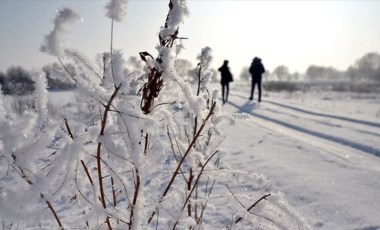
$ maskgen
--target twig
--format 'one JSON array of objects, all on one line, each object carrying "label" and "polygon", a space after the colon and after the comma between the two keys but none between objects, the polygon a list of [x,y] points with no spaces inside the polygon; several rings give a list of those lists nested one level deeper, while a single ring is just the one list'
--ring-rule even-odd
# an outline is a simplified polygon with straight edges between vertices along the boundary
[{"label": "twig", "polygon": [[52,212],[60,228],[61,229],[63,230],[64,229],[60,220],[56,212],[50,202],[46,199],[45,198],[43,194],[41,192],[40,194],[41,198],[43,198],[48,206],[49,208]]},{"label": "twig", "polygon": [[[205,209],[206,209],[208,203],[208,199],[207,199],[206,200],[204,205],[202,205],[201,213],[198,219],[197,220],[197,224],[200,226],[202,222]],[[216,180],[214,180],[207,196],[207,198],[208,198],[209,198],[214,187]],[[207,192],[207,187],[205,192],[206,194]]]},{"label": "twig", "polygon": [[57,191],[53,192],[53,196],[55,196],[61,189],[64,185],[66,180],[67,180],[68,172],[66,172],[65,176],[61,184],[56,190]]},{"label": "twig", "polygon": [[[97,161],[97,167],[99,183],[100,193],[101,202],[103,206],[104,210],[106,208],[105,197],[103,185],[103,180],[101,166],[101,151],[102,143],[100,142],[98,142],[97,149],[97,153],[96,157]],[[105,129],[107,120],[108,114],[110,107],[118,92],[121,87],[121,83],[115,90],[111,97],[110,98],[106,106],[105,105],[105,110],[103,116],[101,124],[101,127],[100,136],[104,136]]]},{"label": "twig", "polygon": [[195,95],[199,96],[200,92],[200,85],[203,80],[202,78],[201,80],[202,65],[203,64],[201,64],[204,57],[204,52],[206,51],[202,50],[201,52],[201,56],[200,59],[201,59],[197,66],[199,66],[199,68],[197,74],[198,79],[197,94]]},{"label": "twig", "polygon": [[[181,160],[178,164],[176,169],[173,174],[164,192],[159,201],[160,203],[166,195],[170,189],[183,163],[189,154],[191,150],[197,139],[200,135],[207,122],[211,117],[214,113],[214,109],[215,109],[216,104],[215,101],[211,108],[209,113],[203,122],[202,126],[199,129],[197,133],[194,137],[187,150]],[[148,223],[150,223],[155,214],[155,211],[154,211],[148,221]]]},{"label": "twig", "polygon": [[186,199],[185,202],[184,206],[182,207],[182,211],[185,208],[186,204],[189,200],[196,187],[196,186],[198,183],[200,178],[203,173],[204,168],[206,167],[209,162],[219,151],[217,151],[213,153],[202,166],[201,169],[201,170],[198,175],[194,183],[194,185],[191,190]]},{"label": "twig", "polygon": [[134,215],[135,207],[137,203],[137,199],[139,194],[140,182],[140,177],[138,169],[136,167],[136,173],[135,178],[136,176],[135,185],[135,190],[134,194],[133,201],[130,213],[129,229],[132,229],[133,225],[133,221]]},{"label": "twig", "polygon": [[88,169],[83,160],[81,160],[81,163],[89,180],[91,184],[92,185],[93,185],[93,181],[89,173]]},{"label": "twig", "polygon": [[[173,147],[174,145],[172,141],[172,139],[170,135],[170,130],[168,125],[167,128],[167,135],[168,135],[171,146],[172,152],[177,163],[179,162],[179,158],[178,160],[177,157],[175,153],[174,147]],[[182,158],[182,155],[180,151],[179,145],[175,135],[174,136],[174,132],[173,135],[177,144],[178,150],[179,148],[179,153],[181,156]],[[187,184],[188,182],[183,171],[181,170],[183,169],[180,169],[180,173],[183,175],[183,179],[184,179]]]},{"label": "twig", "polygon": [[[101,166],[101,152],[102,144],[99,140],[97,147],[97,152],[96,156],[97,164],[97,168],[99,184],[100,194],[100,200],[104,209],[106,209],[105,195],[104,190],[103,180]],[[106,106],[105,107],[105,111],[104,111],[102,120],[101,124],[100,137],[104,136],[106,125],[108,114],[113,101],[116,97],[121,87],[120,83],[115,89],[115,90],[111,96]],[[112,228],[109,218],[110,217],[107,217],[106,222],[109,229],[111,230]]]},{"label": "twig", "polygon": [[[270,196],[272,194],[267,194],[263,196],[259,199],[247,209],[247,212],[250,212],[251,209],[255,207],[258,203]],[[240,222],[242,219],[242,217],[240,217],[234,222],[236,223]]]},{"label": "twig", "polygon": [[147,132],[145,136],[143,136],[143,137],[145,141],[144,148],[144,156],[146,156],[148,149],[149,139],[149,135]]},{"label": "twig", "polygon": [[112,227],[110,221],[110,217],[108,216],[106,220],[106,223],[109,229],[110,230],[112,230]]},{"label": "twig", "polygon": [[[181,212],[185,209],[186,205],[189,201],[191,197],[192,194],[197,186],[198,183],[200,178],[203,173],[203,171],[206,166],[209,162],[219,151],[216,151],[208,158],[206,162],[202,165],[201,170],[198,175],[190,192],[187,196],[187,197],[181,210]],[[178,219],[173,227],[174,230],[175,228],[178,223]]]},{"label": "twig", "polygon": [[111,175],[111,183],[112,189],[113,201],[113,205],[115,208],[117,204],[116,199],[116,195],[114,185],[115,187],[113,178]]},{"label": "twig", "polygon": [[101,159],[101,160],[103,163],[104,164],[107,166],[110,171],[111,172],[112,172],[114,176],[118,178],[118,179],[122,185],[124,189],[126,195],[127,201],[128,199],[128,204],[131,205],[131,204],[128,194],[126,186],[122,179],[111,166],[110,168],[109,164],[105,161],[103,160],[105,159]]},{"label": "twig", "polygon": [[[111,35],[110,50],[110,57],[111,69],[111,73],[114,83],[115,85],[116,84],[115,79],[114,71],[113,60],[113,27],[114,21],[112,18],[111,23]],[[117,88],[116,85],[115,86],[115,88]]]},{"label": "twig", "polygon": [[246,209],[246,208],[235,195],[231,190],[227,184],[225,184],[228,189],[238,203],[245,209]]},{"label": "twig", "polygon": [[71,138],[72,139],[74,139],[74,137],[69,126],[67,119],[65,117],[64,121],[65,119],[65,125],[67,129],[67,131],[69,135]]},{"label": "twig", "polygon": [[78,184],[77,177],[78,164],[77,163],[75,174],[74,180],[78,191],[81,196],[90,204],[93,205],[84,195],[81,191]]},{"label": "twig", "polygon": [[[187,190],[191,192],[190,193],[191,193],[192,190],[192,184],[194,177],[193,172],[191,166],[190,169],[189,180],[187,182]],[[191,205],[190,201],[186,202],[189,204],[187,206],[188,210],[188,216],[191,217]],[[192,194],[190,194],[189,193],[189,198],[190,196]],[[202,173],[201,171],[200,173]],[[195,185],[194,186],[195,188]],[[186,206],[186,203],[185,204]]]},{"label": "twig", "polygon": [[73,75],[71,74],[67,68],[63,63],[59,56],[57,56],[58,59],[61,65],[67,73],[71,78],[71,79],[75,81],[75,79]]}]

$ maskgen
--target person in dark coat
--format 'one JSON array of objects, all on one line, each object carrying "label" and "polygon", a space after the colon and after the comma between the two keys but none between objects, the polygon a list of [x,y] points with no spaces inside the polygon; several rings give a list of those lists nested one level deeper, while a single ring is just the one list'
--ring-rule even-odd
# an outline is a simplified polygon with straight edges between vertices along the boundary
[{"label": "person in dark coat", "polygon": [[248,99],[253,100],[254,92],[255,85],[257,84],[258,88],[258,94],[259,92],[258,98],[258,102],[261,102],[261,95],[262,89],[261,85],[262,79],[262,75],[265,71],[265,69],[262,63],[260,58],[256,57],[255,57],[252,62],[251,67],[250,65],[249,72],[251,73],[252,77],[252,81],[250,98]]},{"label": "person in dark coat", "polygon": [[229,83],[233,81],[233,77],[229,69],[228,64],[228,60],[225,60],[223,64],[223,65],[217,70],[221,72],[221,76],[222,94],[222,98],[223,104],[228,100],[229,88]]}]

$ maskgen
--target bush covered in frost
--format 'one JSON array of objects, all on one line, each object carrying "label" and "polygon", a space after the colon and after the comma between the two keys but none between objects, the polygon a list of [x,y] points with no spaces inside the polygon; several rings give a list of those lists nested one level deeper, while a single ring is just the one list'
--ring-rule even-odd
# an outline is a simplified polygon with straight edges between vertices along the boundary
[{"label": "bush covered in frost", "polygon": [[[209,89],[211,49],[207,47],[201,50],[197,58],[198,64],[194,70],[197,75],[197,87],[193,87],[177,74],[174,68],[175,56],[173,47],[177,45],[180,23],[189,13],[185,0],[171,0],[166,20],[159,33],[159,41],[156,57],[145,51],[140,53],[140,57],[146,66],[142,69],[129,63],[127,72],[122,51],[112,48],[103,54],[103,69],[98,69],[79,51],[65,47],[64,36],[70,24],[80,18],[78,14],[69,8],[60,9],[54,23],[54,28],[45,38],[41,50],[46,53],[57,57],[63,68],[54,70],[56,75],[73,83],[81,103],[86,105],[85,116],[75,117],[53,118],[48,112],[47,80],[44,74],[34,74],[36,84],[35,109],[23,114],[12,114],[0,107],[0,138],[1,142],[0,175],[0,214],[5,228],[53,229],[58,227],[62,229],[195,229],[249,228],[298,229],[307,228],[303,223],[278,195],[270,194],[270,185],[263,175],[248,175],[244,172],[230,169],[223,161],[223,151],[220,145],[224,137],[219,127],[223,121],[232,122],[238,115],[221,114],[217,90]],[[106,5],[107,15],[111,20],[111,24],[122,21],[126,11],[126,1],[112,0]],[[65,64],[68,60],[75,65],[76,72],[69,71]]]}]

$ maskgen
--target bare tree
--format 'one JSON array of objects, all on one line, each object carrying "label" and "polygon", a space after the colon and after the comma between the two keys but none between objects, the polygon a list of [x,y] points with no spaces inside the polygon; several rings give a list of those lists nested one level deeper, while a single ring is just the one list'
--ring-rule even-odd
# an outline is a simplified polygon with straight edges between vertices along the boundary
[{"label": "bare tree", "polygon": [[373,53],[368,53],[361,58],[356,61],[354,65],[349,67],[350,68],[346,71],[351,80],[369,80],[380,81],[380,54],[379,54],[375,52],[371,52]]}]

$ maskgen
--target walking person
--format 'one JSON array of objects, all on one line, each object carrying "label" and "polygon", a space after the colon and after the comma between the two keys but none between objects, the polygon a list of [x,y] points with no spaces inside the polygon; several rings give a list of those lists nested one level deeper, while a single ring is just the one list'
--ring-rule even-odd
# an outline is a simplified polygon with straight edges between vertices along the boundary
[{"label": "walking person", "polygon": [[262,75],[265,71],[265,69],[262,63],[260,58],[256,57],[255,57],[252,62],[251,67],[250,65],[249,72],[251,73],[252,77],[252,81],[250,98],[248,99],[253,100],[255,86],[257,83],[258,89],[258,102],[261,102],[261,97],[262,89],[261,85],[262,79]]},{"label": "walking person", "polygon": [[222,97],[223,105],[227,100],[228,102],[229,87],[229,83],[233,81],[233,77],[229,69],[228,64],[229,63],[228,60],[225,60],[223,64],[223,65],[217,70],[221,72],[221,77],[222,93]]}]

